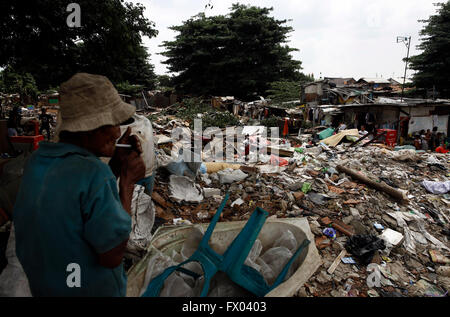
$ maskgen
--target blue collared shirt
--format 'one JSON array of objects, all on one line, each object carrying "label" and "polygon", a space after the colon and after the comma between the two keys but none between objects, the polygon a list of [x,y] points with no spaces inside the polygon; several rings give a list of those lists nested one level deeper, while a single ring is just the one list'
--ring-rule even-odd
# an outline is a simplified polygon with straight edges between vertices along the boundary
[{"label": "blue collared shirt", "polygon": [[[13,217],[16,233],[16,252],[27,276],[33,296],[126,296],[126,277],[123,264],[113,269],[109,269],[99,265],[98,255],[113,249],[128,238],[131,230],[131,218],[122,206],[118,192],[116,179],[109,166],[89,151],[71,144],[41,142],[38,150],[32,154],[25,168],[14,210]],[[73,268],[73,264],[78,265],[79,270]],[[80,281],[78,288],[77,277]]]}]

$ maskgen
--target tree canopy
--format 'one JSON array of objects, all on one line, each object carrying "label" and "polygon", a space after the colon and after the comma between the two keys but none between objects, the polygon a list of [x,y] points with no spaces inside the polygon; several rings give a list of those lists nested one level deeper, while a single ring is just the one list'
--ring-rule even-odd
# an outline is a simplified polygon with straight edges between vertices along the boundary
[{"label": "tree canopy", "polygon": [[173,82],[178,91],[200,95],[231,95],[244,99],[251,99],[258,95],[263,95],[270,87],[270,82],[299,80],[302,76],[300,72],[301,62],[292,59],[291,52],[297,49],[287,47],[288,35],[293,29],[285,25],[288,20],[277,20],[269,15],[273,8],[262,8],[237,4],[233,4],[230,14],[206,17],[203,12],[177,26],[170,27],[178,33],[174,41],[166,41],[162,44],[165,49],[164,56],[168,58],[164,63],[168,65],[168,69],[175,74]]},{"label": "tree canopy", "polygon": [[410,67],[418,72],[414,76],[414,80],[417,86],[423,88],[433,88],[433,86],[445,97],[450,97],[450,0],[445,3],[441,3],[435,4],[438,8],[437,14],[432,16],[427,20],[420,20],[428,24],[419,32],[422,37],[421,42],[417,47],[423,51],[420,55],[411,57],[410,62]]},{"label": "tree canopy", "polygon": [[119,0],[104,0],[100,1],[78,0],[81,10],[81,26],[70,28],[67,24],[67,17],[72,13],[65,10],[70,1],[56,0],[38,0],[28,1],[24,4],[15,0],[1,0],[0,5],[0,67],[10,66],[18,73],[29,73],[34,77],[39,88],[43,90],[51,86],[57,86],[77,72],[87,72],[105,75],[114,83],[128,82],[142,85],[148,88],[153,88],[155,83],[155,76],[153,66],[149,64],[148,60],[149,55],[142,43],[142,36],[155,37],[157,33],[152,22],[143,16],[144,8],[141,4],[136,5]]}]

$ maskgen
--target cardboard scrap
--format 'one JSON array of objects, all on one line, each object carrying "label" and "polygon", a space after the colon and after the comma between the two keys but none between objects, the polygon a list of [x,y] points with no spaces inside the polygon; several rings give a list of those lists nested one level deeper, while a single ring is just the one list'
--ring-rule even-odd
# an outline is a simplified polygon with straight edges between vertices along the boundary
[{"label": "cardboard scrap", "polygon": [[440,251],[434,250],[429,250],[430,255],[433,262],[436,263],[444,264],[448,264],[450,263],[450,259],[446,257],[439,252]]}]

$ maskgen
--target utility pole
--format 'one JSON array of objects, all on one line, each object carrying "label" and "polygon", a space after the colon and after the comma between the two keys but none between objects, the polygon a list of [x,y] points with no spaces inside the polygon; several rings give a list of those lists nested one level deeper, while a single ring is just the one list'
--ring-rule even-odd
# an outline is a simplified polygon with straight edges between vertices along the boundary
[{"label": "utility pole", "polygon": [[397,37],[397,43],[405,43],[406,46],[408,50],[407,53],[407,55],[405,63],[405,68],[403,84],[402,89],[401,102],[403,102],[404,92],[405,85],[406,79],[407,70],[409,58],[410,48],[411,40],[411,36],[409,37]]}]

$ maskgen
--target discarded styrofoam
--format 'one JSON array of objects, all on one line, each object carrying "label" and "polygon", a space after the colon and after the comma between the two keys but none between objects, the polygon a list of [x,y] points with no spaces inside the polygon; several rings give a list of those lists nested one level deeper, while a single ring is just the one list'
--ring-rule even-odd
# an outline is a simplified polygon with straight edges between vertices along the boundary
[{"label": "discarded styrofoam", "polygon": [[389,229],[384,230],[380,236],[379,237],[391,245],[396,246],[400,244],[403,241],[404,237],[401,233],[398,232],[388,228]]},{"label": "discarded styrofoam", "polygon": [[243,204],[244,204],[244,200],[243,200],[240,198],[236,199],[231,205],[231,207],[234,207],[235,205],[240,206]]}]

